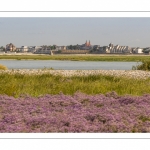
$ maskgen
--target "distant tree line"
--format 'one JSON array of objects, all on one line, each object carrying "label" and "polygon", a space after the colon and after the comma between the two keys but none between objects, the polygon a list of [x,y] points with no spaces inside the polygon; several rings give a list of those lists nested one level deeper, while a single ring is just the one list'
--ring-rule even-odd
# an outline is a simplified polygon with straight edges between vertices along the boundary
[{"label": "distant tree line", "polygon": [[149,53],[150,51],[150,47],[146,47],[148,48],[143,48],[143,53]]},{"label": "distant tree line", "polygon": [[76,50],[80,50],[80,46],[78,44],[76,45],[71,45],[67,46],[67,49]]},{"label": "distant tree line", "polygon": [[47,49],[55,50],[56,49],[56,45],[51,45],[53,46],[49,45],[50,46],[47,45],[43,45],[42,48]]},{"label": "distant tree line", "polygon": [[1,51],[5,51],[5,47],[1,46],[0,49]]}]

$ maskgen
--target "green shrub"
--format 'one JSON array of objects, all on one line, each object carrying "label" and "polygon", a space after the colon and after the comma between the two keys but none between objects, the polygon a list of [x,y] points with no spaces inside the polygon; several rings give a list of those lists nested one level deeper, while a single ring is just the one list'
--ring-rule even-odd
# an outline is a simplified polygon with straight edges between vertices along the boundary
[{"label": "green shrub", "polygon": [[7,67],[5,66],[0,64],[0,70],[7,70]]},{"label": "green shrub", "polygon": [[132,69],[135,70],[141,70],[150,71],[150,61],[142,61],[142,64],[136,65],[138,66],[133,66]]},{"label": "green shrub", "polygon": [[42,69],[40,70],[53,70],[55,69],[51,67],[49,68],[45,67]]}]

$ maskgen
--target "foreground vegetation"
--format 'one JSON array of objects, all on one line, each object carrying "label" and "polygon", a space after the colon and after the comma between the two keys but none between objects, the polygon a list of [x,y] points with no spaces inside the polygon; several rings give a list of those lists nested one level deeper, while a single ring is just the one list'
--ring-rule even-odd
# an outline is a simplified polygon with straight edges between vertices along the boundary
[{"label": "foreground vegetation", "polygon": [[54,56],[48,55],[0,55],[0,59],[15,59],[20,60],[25,59],[42,60],[64,60],[81,61],[132,61],[137,62],[146,61],[150,60],[150,56],[148,55],[90,55],[86,54],[88,55],[52,55]]},{"label": "foreground vegetation", "polygon": [[150,132],[150,91],[150,78],[144,79],[120,77],[105,75],[72,76],[66,77],[61,75],[41,74],[32,75],[15,73],[16,74],[10,74],[5,72],[1,72],[0,77],[0,133],[51,133],[66,132],[73,133],[77,132],[81,133],[85,132],[100,133],[112,133],[119,132],[117,133]]},{"label": "foreground vegetation", "polygon": [[126,96],[119,96],[115,93],[110,93],[105,96],[105,95],[100,94],[92,96],[77,92],[72,96],[62,94],[54,95],[47,95],[36,98],[30,97],[23,97],[17,98],[5,96],[0,95],[0,132],[3,133],[35,133],[39,133],[70,132],[68,133],[81,132],[112,133],[116,132],[120,133],[123,132],[127,133],[138,132],[150,132],[150,95],[146,95],[138,97]]},{"label": "foreground vegetation", "polygon": [[0,64],[0,70],[6,70],[9,69],[5,66]]},{"label": "foreground vegetation", "polygon": [[141,61],[143,62],[139,65],[135,66],[133,66],[133,69],[138,70],[150,71],[150,60],[148,61]]},{"label": "foreground vegetation", "polygon": [[39,75],[17,74],[18,73],[14,74],[1,73],[0,78],[0,94],[5,94],[11,96],[18,97],[21,95],[30,95],[36,97],[41,95],[50,94],[58,94],[61,92],[65,94],[72,95],[76,92],[79,91],[83,93],[92,94],[90,95],[98,94],[100,93],[105,94],[109,92],[115,91],[120,95],[124,95],[128,94],[135,95],[142,95],[146,93],[150,93],[150,78],[144,79],[136,79],[132,78],[118,77],[107,75],[100,75],[78,76],[66,77],[59,75],[43,74]]}]

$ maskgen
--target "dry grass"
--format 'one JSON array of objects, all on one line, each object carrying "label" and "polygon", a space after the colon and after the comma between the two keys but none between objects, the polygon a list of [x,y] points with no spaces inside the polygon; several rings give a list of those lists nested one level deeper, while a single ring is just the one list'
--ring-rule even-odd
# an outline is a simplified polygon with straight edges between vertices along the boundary
[{"label": "dry grass", "polygon": [[5,66],[0,64],[0,70],[7,70],[7,67]]}]

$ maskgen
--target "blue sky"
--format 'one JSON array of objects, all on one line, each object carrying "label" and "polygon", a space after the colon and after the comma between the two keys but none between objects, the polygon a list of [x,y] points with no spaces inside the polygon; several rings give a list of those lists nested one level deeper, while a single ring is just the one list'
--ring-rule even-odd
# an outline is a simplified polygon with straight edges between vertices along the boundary
[{"label": "blue sky", "polygon": [[95,44],[103,46],[108,45],[111,41],[115,45],[119,44],[123,46],[140,47],[146,47],[150,46],[149,38],[150,24],[150,18],[141,18],[137,17],[133,18],[111,18],[113,17],[108,18],[104,17],[92,18],[85,17],[81,18],[66,17],[68,18],[59,17],[61,18],[51,17],[45,17],[41,18],[37,17],[33,18],[23,18],[15,17],[17,18],[10,17],[12,18],[0,17],[0,46],[4,46],[9,43],[13,43],[16,47],[25,46],[30,46],[51,45],[55,44],[58,45],[83,44],[86,40],[90,40],[93,45]]}]

